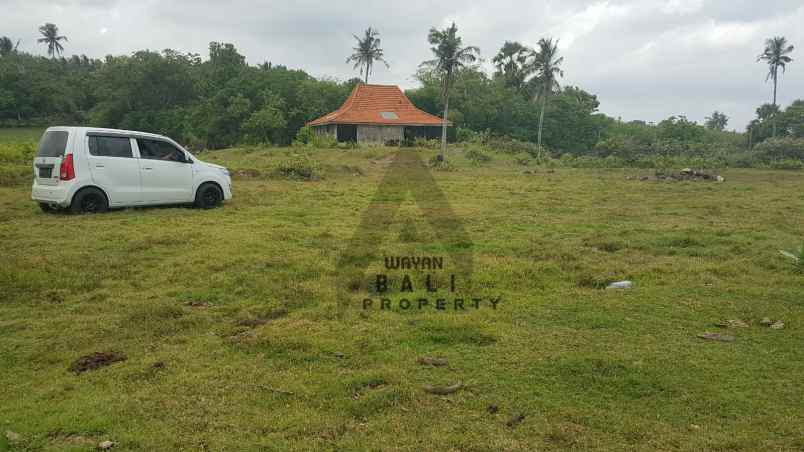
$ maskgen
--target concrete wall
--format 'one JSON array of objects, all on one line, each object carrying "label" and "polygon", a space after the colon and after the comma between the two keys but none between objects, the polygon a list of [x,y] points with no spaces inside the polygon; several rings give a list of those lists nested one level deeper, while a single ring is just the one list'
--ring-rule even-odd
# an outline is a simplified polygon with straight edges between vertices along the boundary
[{"label": "concrete wall", "polygon": [[401,141],[404,139],[403,132],[403,126],[384,126],[362,125],[357,125],[357,139],[359,144],[378,145],[382,145],[391,140],[396,140]]}]

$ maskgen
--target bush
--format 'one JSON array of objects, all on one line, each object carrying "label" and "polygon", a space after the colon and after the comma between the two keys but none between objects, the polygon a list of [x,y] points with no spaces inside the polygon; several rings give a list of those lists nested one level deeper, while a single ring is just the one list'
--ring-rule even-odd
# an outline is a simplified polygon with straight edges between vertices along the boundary
[{"label": "bush", "polygon": [[439,171],[455,171],[456,168],[450,162],[445,159],[440,155],[436,155],[429,159],[428,163],[428,167],[434,170]]},{"label": "bush", "polygon": [[464,154],[467,159],[475,165],[479,165],[491,161],[492,159],[491,157],[483,152],[479,148],[471,147],[466,150]]},{"label": "bush", "polygon": [[755,146],[754,151],[757,158],[762,161],[767,162],[782,160],[804,160],[804,139],[788,137],[780,137],[778,138],[770,138]]},{"label": "bush", "polygon": [[279,176],[293,180],[304,180],[308,181],[320,179],[320,164],[316,161],[306,154],[298,154],[294,153],[287,158],[279,162],[275,168],[274,172]]}]

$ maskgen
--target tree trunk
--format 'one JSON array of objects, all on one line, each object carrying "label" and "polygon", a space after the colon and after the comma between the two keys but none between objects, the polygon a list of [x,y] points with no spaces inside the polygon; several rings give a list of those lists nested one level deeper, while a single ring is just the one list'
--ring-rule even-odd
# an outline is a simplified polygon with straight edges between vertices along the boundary
[{"label": "tree trunk", "polygon": [[447,147],[447,121],[449,106],[449,96],[448,93],[445,97],[445,105],[444,112],[442,120],[442,134],[441,153],[442,157],[445,155]]},{"label": "tree trunk", "polygon": [[[777,97],[777,73],[778,69],[775,69],[773,79],[774,83],[773,100],[773,106],[776,107]],[[774,110],[772,120],[772,136],[775,137],[776,135],[776,112],[774,107]]]},{"label": "tree trunk", "polygon": [[542,154],[542,130],[546,104],[547,98],[547,91],[545,90],[543,94],[542,101],[542,106],[541,110],[540,115],[537,138],[538,154],[538,159],[541,160]]}]

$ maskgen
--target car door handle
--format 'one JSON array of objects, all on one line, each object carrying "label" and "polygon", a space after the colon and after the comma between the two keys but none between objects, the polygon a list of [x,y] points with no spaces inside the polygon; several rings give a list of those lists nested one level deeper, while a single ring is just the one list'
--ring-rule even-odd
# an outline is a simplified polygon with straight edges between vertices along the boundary
[{"label": "car door handle", "polygon": [[144,170],[151,170],[154,168],[150,167],[143,167]]},{"label": "car door handle", "polygon": [[100,164],[96,164],[95,167],[98,168],[104,168],[104,165]]}]

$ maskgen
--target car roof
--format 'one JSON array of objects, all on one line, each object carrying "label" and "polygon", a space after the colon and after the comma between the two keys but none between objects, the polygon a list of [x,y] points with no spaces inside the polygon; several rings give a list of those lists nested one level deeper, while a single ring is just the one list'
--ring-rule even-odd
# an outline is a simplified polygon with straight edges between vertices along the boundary
[{"label": "car roof", "polygon": [[146,132],[129,130],[94,127],[72,126],[52,126],[46,130],[61,130],[82,133],[105,133],[121,135],[126,135],[138,137],[153,138],[165,140],[173,142],[171,138],[161,135]]}]

